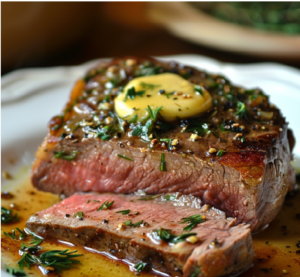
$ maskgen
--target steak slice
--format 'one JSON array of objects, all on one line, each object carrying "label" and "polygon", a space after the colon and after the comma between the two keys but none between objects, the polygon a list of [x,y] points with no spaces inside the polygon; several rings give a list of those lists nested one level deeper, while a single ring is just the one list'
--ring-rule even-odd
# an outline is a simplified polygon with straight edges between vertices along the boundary
[{"label": "steak slice", "polygon": [[[251,264],[253,256],[252,239],[249,225],[241,224],[234,226],[236,219],[232,218],[226,218],[225,213],[207,205],[202,205],[198,198],[177,193],[172,195],[159,195],[155,198],[147,196],[104,194],[90,193],[86,194],[76,194],[47,209],[37,213],[28,219],[26,227],[44,237],[61,240],[84,246],[88,250],[96,252],[106,252],[131,264],[136,264],[140,262],[147,263],[147,267],[170,275],[197,276],[220,276],[237,273],[246,268]],[[170,242],[163,236],[155,231],[160,229],[171,230],[168,232],[175,236],[190,233],[195,233],[179,242],[174,241]],[[181,223],[181,219],[200,214],[205,221],[196,225],[188,232],[183,230],[190,222]],[[106,203],[109,207],[105,209],[99,210]],[[117,212],[129,210],[127,215]],[[82,213],[78,218],[78,212]],[[109,205],[113,201],[113,205]]]},{"label": "steak slice", "polygon": [[[76,84],[62,115],[52,118],[49,124],[49,133],[38,150],[32,170],[32,182],[38,189],[68,196],[76,192],[110,192],[128,194],[143,190],[148,194],[179,192],[196,196],[206,203],[226,212],[226,216],[237,217],[237,223],[250,223],[252,231],[257,231],[273,220],[280,209],[288,189],[290,180],[295,180],[293,171],[289,171],[294,141],[292,132],[288,132],[287,123],[277,108],[269,102],[268,97],[259,89],[247,90],[233,85],[223,76],[211,74],[172,62],[166,63],[152,59],[124,58],[101,63]],[[195,84],[199,84],[211,94],[213,105],[211,109],[195,118],[166,123],[160,116],[147,127],[144,123],[134,123],[118,117],[114,110],[114,98],[131,79],[140,75],[159,74],[164,72],[172,72],[183,76]],[[144,128],[142,134],[133,136],[131,131],[136,128]],[[164,153],[165,162],[160,162]]]}]

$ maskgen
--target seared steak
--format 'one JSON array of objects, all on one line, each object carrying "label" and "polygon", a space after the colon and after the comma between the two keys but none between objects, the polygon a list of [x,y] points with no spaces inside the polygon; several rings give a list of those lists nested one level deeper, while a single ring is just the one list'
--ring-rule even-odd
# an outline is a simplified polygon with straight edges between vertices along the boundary
[{"label": "seared steak", "polygon": [[[250,226],[243,224],[235,226],[236,218],[226,218],[225,213],[207,205],[201,205],[201,201],[193,196],[179,195],[162,195],[154,198],[147,196],[129,196],[109,194],[90,194],[76,194],[51,207],[32,216],[27,222],[27,227],[31,230],[46,238],[52,238],[70,242],[82,246],[93,251],[104,251],[120,259],[125,260],[130,264],[146,263],[149,268],[175,276],[220,276],[237,273],[246,268],[251,264],[253,256],[252,242]],[[183,218],[199,215],[202,220],[187,232],[183,230],[190,222],[181,223]],[[183,240],[177,237],[185,233]]]},{"label": "seared steak", "polygon": [[[268,97],[259,89],[248,90],[232,85],[224,76],[214,75],[172,62],[166,63],[157,60],[132,58],[130,59],[117,59],[110,62],[103,62],[87,73],[85,77],[77,82],[62,115],[52,118],[49,124],[49,133],[38,150],[32,171],[32,182],[38,189],[68,196],[78,191],[111,192],[129,194],[141,189],[150,194],[177,192],[194,195],[202,199],[205,203],[225,211],[227,216],[237,217],[236,223],[250,223],[252,231],[256,231],[272,221],[281,207],[289,186],[289,180],[294,180],[289,172],[293,139],[292,133],[288,131],[286,122],[277,108],[269,102]],[[213,104],[211,108],[197,117],[166,122],[159,114],[145,122],[138,122],[119,117],[114,111],[114,98],[122,92],[122,88],[133,78],[143,75],[160,74],[166,72],[171,72],[182,76],[191,82],[204,88],[211,94]],[[174,101],[179,97],[174,93],[165,94],[162,90],[161,107],[167,97],[173,97]],[[149,96],[149,104],[152,108],[156,103],[152,103]]]}]

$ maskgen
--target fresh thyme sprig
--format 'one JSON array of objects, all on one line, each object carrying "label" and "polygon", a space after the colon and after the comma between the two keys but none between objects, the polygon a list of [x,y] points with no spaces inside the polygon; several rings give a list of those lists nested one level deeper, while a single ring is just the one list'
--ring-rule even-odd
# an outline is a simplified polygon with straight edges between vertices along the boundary
[{"label": "fresh thyme sprig", "polygon": [[1,207],[1,223],[10,223],[19,221],[19,219],[17,213],[13,214],[13,211],[5,208],[3,207]]},{"label": "fresh thyme sprig", "polygon": [[61,272],[61,270],[65,269],[69,269],[72,267],[76,267],[75,264],[80,264],[80,261],[73,259],[80,256],[82,256],[82,254],[73,254],[77,252],[78,251],[70,251],[67,249],[65,250],[54,250],[48,251],[43,253],[39,256],[34,255],[27,252],[23,252],[22,257],[18,262],[20,269],[23,269],[24,267],[25,266],[29,268],[33,265],[39,265],[46,268],[47,267],[53,267],[57,272]]},{"label": "fresh thyme sprig", "polygon": [[197,214],[192,216],[182,218],[180,223],[188,223],[188,225],[184,228],[183,229],[183,230],[188,231],[189,231],[194,228],[197,224],[204,222],[206,220],[204,216]]}]

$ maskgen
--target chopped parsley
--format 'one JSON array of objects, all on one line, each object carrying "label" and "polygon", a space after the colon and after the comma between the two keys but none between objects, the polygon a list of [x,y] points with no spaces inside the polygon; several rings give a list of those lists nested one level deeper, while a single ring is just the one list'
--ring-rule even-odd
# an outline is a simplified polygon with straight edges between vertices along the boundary
[{"label": "chopped parsley", "polygon": [[118,157],[131,161],[132,161],[134,160],[126,156],[119,154],[117,154]]},{"label": "chopped parsley", "polygon": [[125,210],[118,211],[115,213],[123,213],[121,214],[126,215],[130,213],[130,210],[129,209]]},{"label": "chopped parsley", "polygon": [[105,210],[109,208],[113,205],[114,201],[110,202],[109,201],[105,201],[97,210],[97,211],[101,210]]},{"label": "chopped parsley", "polygon": [[169,96],[174,95],[175,92],[174,91],[172,92],[161,93],[161,95],[163,95],[167,97],[169,100]]},{"label": "chopped parsley", "polygon": [[58,159],[61,159],[69,161],[73,161],[76,157],[78,153],[79,152],[75,150],[70,154],[63,151],[55,152],[54,150],[53,154],[54,152],[54,157]]},{"label": "chopped parsley", "polygon": [[164,106],[161,106],[153,110],[152,110],[150,106],[148,104],[148,108],[144,109],[149,113],[151,119],[153,119],[155,121],[157,118],[158,114],[163,107]]},{"label": "chopped parsley", "polygon": [[138,117],[139,116],[135,115],[128,121],[129,124],[134,123],[136,123],[138,119]]},{"label": "chopped parsley", "polygon": [[188,231],[189,231],[195,227],[196,225],[205,221],[205,217],[198,214],[195,215],[187,217],[183,218],[182,218],[180,223],[188,223],[188,225],[187,226],[183,228],[183,230]]}]

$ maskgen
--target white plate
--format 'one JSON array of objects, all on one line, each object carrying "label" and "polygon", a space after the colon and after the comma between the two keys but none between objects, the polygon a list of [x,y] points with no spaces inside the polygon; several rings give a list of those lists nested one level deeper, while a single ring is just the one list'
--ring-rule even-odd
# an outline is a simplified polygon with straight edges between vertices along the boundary
[{"label": "white plate", "polygon": [[[21,166],[27,166],[31,164],[33,160],[35,151],[47,132],[46,124],[52,116],[59,113],[67,99],[75,80],[83,76],[84,72],[100,61],[98,59],[79,66],[32,69],[22,69],[8,74],[2,77],[2,93],[1,100],[2,104],[1,119],[1,152],[2,166],[1,170],[7,170],[12,173],[16,172]],[[247,65],[238,65],[221,63],[215,60],[196,55],[182,55],[165,57],[164,59],[177,61],[213,72],[223,74],[235,83],[240,84],[248,88],[259,87],[263,89],[265,93],[269,94],[273,103],[279,106],[283,114],[290,123],[290,128],[293,129],[295,137],[300,139],[300,71],[290,67],[273,63],[267,63]],[[300,155],[300,145],[299,141],[296,145],[294,152],[298,158]],[[17,162],[13,165],[8,160],[17,158]],[[3,276],[9,276],[2,271]]]}]

